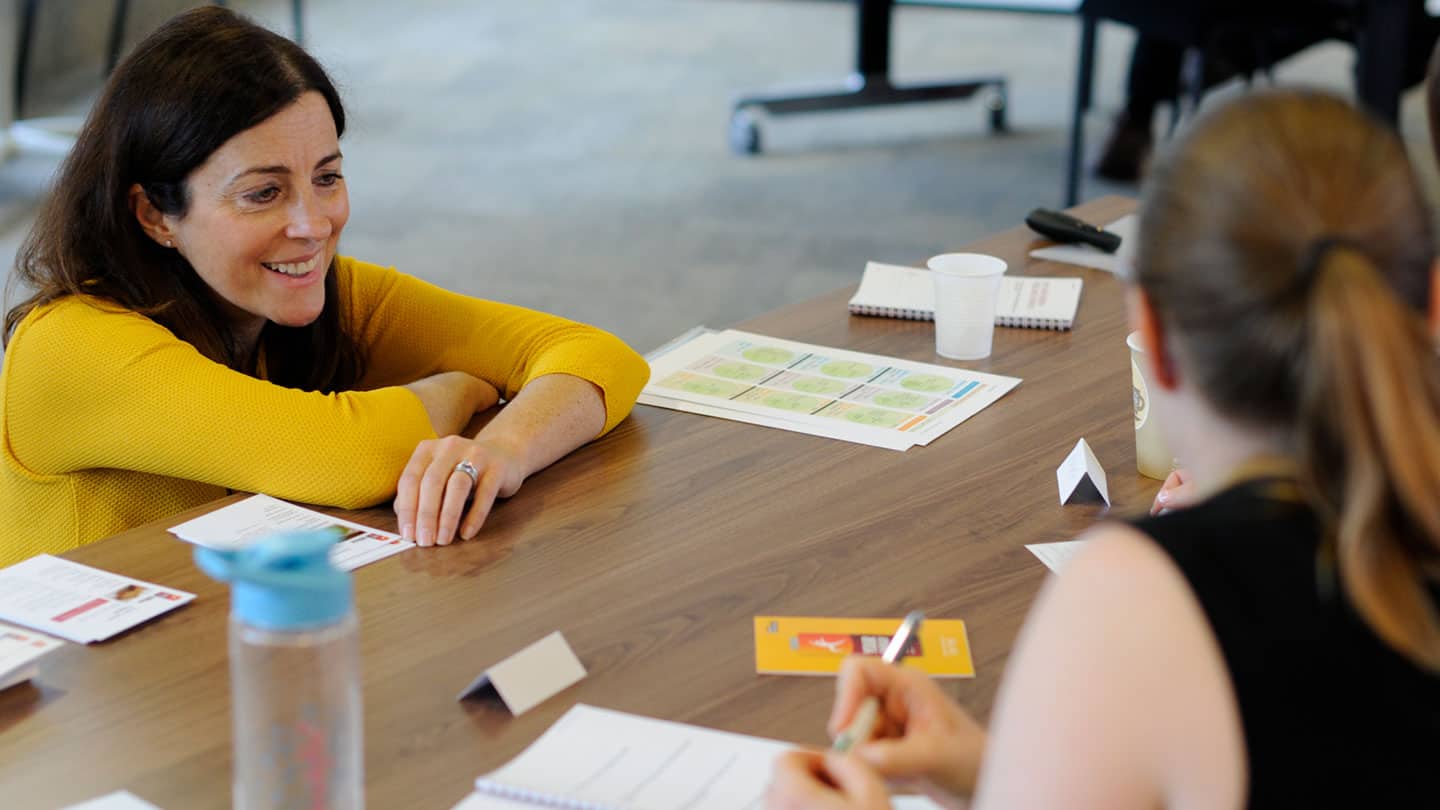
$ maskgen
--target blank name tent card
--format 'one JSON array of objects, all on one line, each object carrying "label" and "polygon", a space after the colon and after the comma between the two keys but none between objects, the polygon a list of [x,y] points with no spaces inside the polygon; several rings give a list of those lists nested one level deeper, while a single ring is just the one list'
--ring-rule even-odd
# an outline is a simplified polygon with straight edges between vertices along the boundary
[{"label": "blank name tent card", "polygon": [[586,671],[560,632],[556,631],[486,670],[459,693],[458,700],[482,696],[488,692],[496,694],[513,714],[518,716],[585,677]]}]

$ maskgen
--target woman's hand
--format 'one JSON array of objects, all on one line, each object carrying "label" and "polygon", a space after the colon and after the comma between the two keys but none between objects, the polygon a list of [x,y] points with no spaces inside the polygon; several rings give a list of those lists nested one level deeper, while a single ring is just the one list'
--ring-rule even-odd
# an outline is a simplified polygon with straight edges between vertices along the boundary
[{"label": "woman's hand", "polygon": [[872,739],[854,746],[852,753],[890,783],[925,792],[940,801],[953,802],[969,797],[974,791],[986,739],[985,731],[971,716],[940,689],[925,673],[911,668],[887,664],[875,657],[852,656],[844,662],[837,684],[837,697],[827,729],[834,736],[847,726],[866,697],[876,697],[880,706],[879,719]]},{"label": "woman's hand", "polygon": [[[512,495],[526,476],[515,461],[517,455],[495,441],[478,441],[454,435],[464,428],[476,413],[496,405],[500,397],[496,388],[483,380],[462,372],[442,372],[404,386],[419,397],[439,438],[419,443],[398,482],[395,505],[401,535],[422,545],[447,544],[457,536],[472,537],[484,521],[496,497]],[[457,468],[462,461],[469,461],[476,473],[475,481]]]},{"label": "woman's hand", "polygon": [[1167,476],[1150,509],[1151,516],[1177,509],[1184,508],[1193,504],[1197,498],[1196,489],[1187,472],[1181,468],[1176,468]]},{"label": "woman's hand", "polygon": [[766,796],[765,806],[770,810],[888,810],[891,806],[888,792],[883,780],[872,768],[853,755],[833,752],[791,751],[782,755],[777,761]]},{"label": "woman's hand", "polygon": [[[457,535],[468,540],[480,531],[497,497],[508,497],[516,493],[527,477],[594,437],[605,424],[606,411],[602,393],[593,383],[567,374],[553,373],[532,379],[472,440],[457,435],[419,443],[397,486],[395,508],[402,535],[422,545],[449,544]],[[411,390],[435,380],[442,394],[470,396],[461,427],[475,411],[492,406],[498,397],[493,387],[463,373],[458,380],[442,374],[408,386]],[[458,466],[464,461],[473,466],[475,481]],[[416,391],[425,402],[428,392]],[[479,390],[465,380],[485,387]]]},{"label": "woman's hand", "polygon": [[[469,540],[479,532],[497,497],[508,497],[517,491],[528,473],[521,452],[504,441],[483,435],[474,439],[454,435],[420,442],[398,482],[395,507],[401,535],[421,546],[447,545],[458,536]],[[459,466],[468,461],[475,471],[475,480]]]}]

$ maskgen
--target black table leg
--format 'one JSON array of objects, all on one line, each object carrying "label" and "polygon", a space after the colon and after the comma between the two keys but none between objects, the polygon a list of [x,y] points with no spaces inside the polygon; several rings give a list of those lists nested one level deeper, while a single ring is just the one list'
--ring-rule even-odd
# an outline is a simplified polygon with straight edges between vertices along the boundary
[{"label": "black table leg", "polygon": [[17,41],[16,66],[13,91],[13,120],[21,120],[27,84],[31,42],[34,31],[35,21],[39,8],[39,0],[25,0],[22,6]]},{"label": "black table leg", "polygon": [[1083,170],[1084,132],[1085,117],[1092,104],[1094,63],[1094,57],[1098,19],[1088,15],[1082,15],[1074,104],[1071,125],[1069,154],[1066,178],[1065,194],[1063,203],[1066,208],[1077,204],[1080,190],[1080,178]]}]

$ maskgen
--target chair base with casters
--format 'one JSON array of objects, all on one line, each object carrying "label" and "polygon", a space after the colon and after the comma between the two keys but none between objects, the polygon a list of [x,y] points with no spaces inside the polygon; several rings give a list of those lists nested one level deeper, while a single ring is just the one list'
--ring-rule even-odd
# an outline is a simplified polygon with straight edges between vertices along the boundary
[{"label": "chair base with casters", "polygon": [[[735,154],[752,155],[762,152],[762,140],[757,113],[777,116],[914,103],[966,99],[987,90],[986,105],[991,132],[1007,131],[1007,83],[1002,75],[971,77],[945,82],[903,85],[890,80],[889,65],[892,13],[895,0],[857,0],[856,69],[841,86],[808,92],[769,92],[743,96],[734,102],[729,125],[729,145]],[[966,5],[936,2],[932,5]]]},{"label": "chair base with casters", "polygon": [[894,84],[885,73],[871,74],[853,73],[846,81],[843,88],[809,94],[778,94],[746,96],[735,102],[730,121],[729,138],[730,148],[737,154],[759,154],[762,149],[759,121],[752,111],[762,111],[770,116],[776,116],[924,102],[966,99],[985,89],[990,89],[985,104],[988,113],[990,130],[996,134],[1008,131],[1007,108],[1008,102],[1006,80],[1002,76],[980,77],[957,82],[904,85]]}]

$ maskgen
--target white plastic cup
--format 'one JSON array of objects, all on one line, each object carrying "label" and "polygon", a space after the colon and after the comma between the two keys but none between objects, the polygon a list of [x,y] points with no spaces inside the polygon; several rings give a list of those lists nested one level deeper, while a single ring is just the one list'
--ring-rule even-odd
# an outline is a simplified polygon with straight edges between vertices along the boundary
[{"label": "white plastic cup", "polygon": [[1132,399],[1136,437],[1137,470],[1141,475],[1163,481],[1175,465],[1171,454],[1166,445],[1151,402],[1152,385],[1149,376],[1149,365],[1140,341],[1140,333],[1136,331],[1129,334],[1126,341],[1130,350],[1132,371]]},{"label": "white plastic cup", "polygon": [[943,357],[959,360],[984,359],[991,354],[998,296],[1002,278],[1007,268],[1006,262],[996,257],[973,253],[950,253],[936,256],[928,260],[927,265],[932,273],[935,291],[935,319],[936,353]]}]

